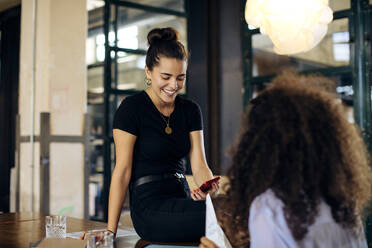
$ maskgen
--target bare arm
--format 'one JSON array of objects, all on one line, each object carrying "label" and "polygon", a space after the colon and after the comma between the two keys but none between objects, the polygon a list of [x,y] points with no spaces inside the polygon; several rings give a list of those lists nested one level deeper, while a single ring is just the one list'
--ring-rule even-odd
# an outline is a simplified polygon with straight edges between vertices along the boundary
[{"label": "bare arm", "polygon": [[213,175],[207,164],[205,156],[204,145],[203,135],[203,131],[192,131],[194,132],[190,132],[190,140],[191,144],[190,155],[190,162],[194,180],[197,185],[197,186],[201,186],[204,182],[213,178]]},{"label": "bare arm", "polygon": [[131,176],[134,145],[136,140],[136,136],[124,131],[117,129],[113,129],[113,135],[115,144],[116,162],[114,170],[113,170],[110,188],[108,210],[108,220],[107,229],[116,233],[118,223],[120,216],[123,203],[127,191]]}]

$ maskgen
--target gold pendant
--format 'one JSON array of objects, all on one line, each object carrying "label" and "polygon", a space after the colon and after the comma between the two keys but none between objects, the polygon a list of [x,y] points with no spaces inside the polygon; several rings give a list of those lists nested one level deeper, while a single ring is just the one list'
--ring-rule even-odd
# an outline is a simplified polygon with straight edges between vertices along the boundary
[{"label": "gold pendant", "polygon": [[172,129],[168,126],[166,126],[165,131],[166,134],[170,135],[172,133]]}]

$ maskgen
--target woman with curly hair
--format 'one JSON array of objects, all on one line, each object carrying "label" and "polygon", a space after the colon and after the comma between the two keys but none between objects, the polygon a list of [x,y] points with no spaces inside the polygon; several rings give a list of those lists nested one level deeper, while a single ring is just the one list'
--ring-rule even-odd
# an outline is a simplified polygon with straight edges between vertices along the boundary
[{"label": "woman with curly hair", "polygon": [[[348,122],[344,115],[342,105],[336,101],[334,97],[315,87],[309,87],[302,76],[300,81],[297,76],[285,75],[275,79],[273,83],[252,100],[246,116],[238,142],[234,148],[232,165],[229,170],[230,186],[218,212],[225,231],[234,247],[280,247],[367,247],[362,221],[364,208],[368,205],[371,197],[371,172],[366,148],[357,128]],[[200,247],[216,247],[208,239],[202,238]]]}]

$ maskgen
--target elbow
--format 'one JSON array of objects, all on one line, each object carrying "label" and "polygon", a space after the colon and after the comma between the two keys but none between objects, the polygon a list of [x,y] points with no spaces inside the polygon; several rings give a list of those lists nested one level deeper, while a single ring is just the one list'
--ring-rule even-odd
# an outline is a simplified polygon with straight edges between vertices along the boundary
[{"label": "elbow", "polygon": [[191,163],[191,165],[193,173],[198,173],[207,171],[211,172],[211,171],[206,162],[202,160],[198,161],[197,161],[193,163]]},{"label": "elbow", "polygon": [[129,181],[131,177],[131,170],[130,166],[120,166],[116,165],[112,173],[112,181],[115,177],[116,180],[116,178],[121,181]]}]

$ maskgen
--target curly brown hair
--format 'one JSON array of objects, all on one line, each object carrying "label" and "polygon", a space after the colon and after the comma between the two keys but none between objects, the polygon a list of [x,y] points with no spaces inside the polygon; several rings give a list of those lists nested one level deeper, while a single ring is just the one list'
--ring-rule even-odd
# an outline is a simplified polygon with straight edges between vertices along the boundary
[{"label": "curly brown hair", "polygon": [[310,87],[306,83],[305,76],[287,75],[277,77],[270,86],[261,92],[250,102],[237,144],[234,146],[232,164],[228,172],[230,183],[226,196],[222,202],[217,202],[217,211],[225,231],[235,247],[243,247],[248,245],[248,231],[249,207],[254,199],[268,189],[272,189],[276,196],[284,202],[284,211],[288,226],[297,241],[303,239],[318,213],[319,202],[323,199],[330,206],[334,220],[352,231],[360,228],[362,211],[367,205],[371,197],[371,187],[372,177],[366,148],[357,128],[348,122],[343,112],[342,104],[336,102],[334,97],[314,85]]}]

